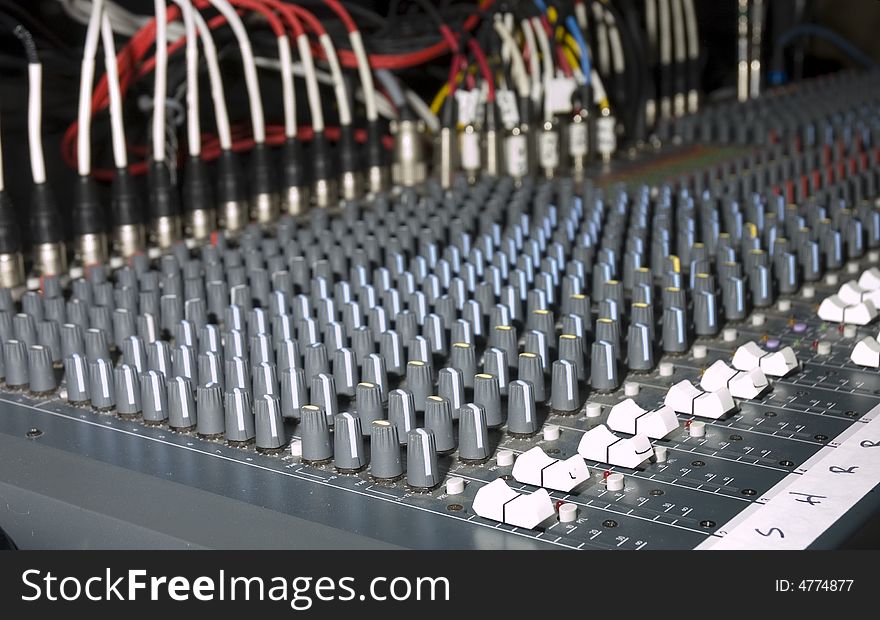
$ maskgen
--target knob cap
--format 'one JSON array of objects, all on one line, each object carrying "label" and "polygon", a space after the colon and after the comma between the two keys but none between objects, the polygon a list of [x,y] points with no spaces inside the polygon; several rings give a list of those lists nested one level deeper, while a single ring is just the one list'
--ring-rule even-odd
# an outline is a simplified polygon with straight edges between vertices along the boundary
[{"label": "knob cap", "polygon": [[191,383],[186,377],[175,377],[167,382],[168,400],[168,421],[171,428],[180,432],[185,432],[195,428],[197,421],[197,413]]},{"label": "knob cap", "polygon": [[500,389],[497,377],[488,373],[480,373],[475,376],[474,397],[473,399],[474,403],[482,407],[486,415],[487,428],[496,428],[502,425],[504,420],[502,410]]},{"label": "knob cap", "polygon": [[413,394],[409,390],[403,389],[396,389],[389,392],[388,403],[388,419],[392,424],[396,426],[400,440],[405,443],[408,436],[408,432],[416,426],[416,412]]},{"label": "knob cap", "polygon": [[432,429],[413,429],[408,433],[407,444],[407,483],[409,487],[421,491],[428,491],[437,487],[441,481],[441,475],[439,470],[435,438]]},{"label": "knob cap", "polygon": [[196,396],[197,408],[197,432],[199,436],[208,439],[221,437],[225,431],[225,417],[222,387],[216,383],[209,383],[198,387]]},{"label": "knob cap", "polygon": [[509,433],[520,436],[531,436],[539,430],[539,421],[537,415],[534,388],[531,383],[525,381],[517,380],[509,383],[508,406],[508,417],[507,424]]},{"label": "knob cap", "polygon": [[537,402],[544,402],[546,399],[544,376],[540,357],[534,353],[524,352],[519,355],[519,368],[518,377],[520,381],[527,382],[532,385],[533,391],[533,396]]},{"label": "knob cap", "polygon": [[484,409],[479,405],[470,403],[461,407],[459,411],[459,459],[465,462],[480,463],[488,459],[491,454],[491,450],[488,440],[488,435],[486,415]]},{"label": "knob cap", "polygon": [[88,364],[84,355],[79,353],[74,353],[65,359],[64,363],[67,394],[67,399],[70,404],[87,404],[90,399],[90,384]]},{"label": "knob cap", "polygon": [[360,419],[364,432],[369,433],[371,430],[373,421],[383,419],[384,415],[380,388],[376,385],[368,382],[362,382],[357,385],[355,402],[357,414]]},{"label": "knob cap", "polygon": [[438,374],[438,383],[437,394],[442,397],[448,399],[453,410],[453,419],[458,419],[457,413],[459,408],[464,404],[464,384],[462,372],[456,368],[442,368]]},{"label": "knob cap", "polygon": [[314,405],[304,405],[301,409],[301,426],[300,431],[302,443],[302,458],[305,463],[315,465],[329,462],[333,455],[333,445],[331,441],[328,418],[325,412],[321,407]]},{"label": "knob cap", "polygon": [[107,359],[100,358],[89,363],[90,389],[91,403],[94,408],[100,411],[106,411],[112,409],[115,404],[115,398],[112,365]]},{"label": "knob cap", "polygon": [[300,408],[309,401],[305,385],[305,375],[303,369],[299,368],[288,368],[281,373],[281,406],[283,418],[300,418]]},{"label": "knob cap", "polygon": [[132,418],[140,415],[142,411],[142,406],[141,389],[139,375],[137,371],[133,366],[127,364],[123,364],[114,369],[114,390],[115,388],[117,414],[123,418]]},{"label": "knob cap", "polygon": [[255,397],[255,419],[256,449],[261,452],[268,453],[277,453],[286,443],[284,428],[281,412],[280,400],[276,395],[266,394],[261,397]]},{"label": "knob cap", "polygon": [[227,443],[234,446],[243,446],[254,440],[255,434],[254,417],[252,413],[250,395],[246,390],[239,388],[234,388],[231,392],[227,392],[225,398],[225,430]]},{"label": "knob cap", "polygon": [[371,456],[370,475],[375,479],[383,481],[393,481],[403,476],[403,467],[401,457],[400,442],[397,427],[386,420],[376,420],[371,423]]},{"label": "knob cap", "polygon": [[354,473],[360,471],[366,467],[367,461],[363,443],[362,419],[350,413],[345,412],[337,415],[334,428],[334,463],[337,470],[343,473]]},{"label": "knob cap", "polygon": [[581,404],[577,379],[577,367],[570,361],[562,359],[554,362],[552,366],[551,393],[551,407],[556,411],[566,414],[572,414],[578,412]]},{"label": "knob cap", "polygon": [[453,418],[450,403],[448,399],[438,396],[429,396],[426,401],[425,419],[424,426],[434,431],[437,449],[440,454],[448,454],[455,450],[455,441],[453,427]]},{"label": "knob cap", "polygon": [[166,382],[163,375],[157,371],[150,370],[141,375],[141,391],[142,411],[144,423],[148,425],[158,425],[164,423],[168,418],[168,403]]},{"label": "knob cap", "polygon": [[57,383],[49,348],[42,345],[32,345],[28,350],[27,371],[29,379],[29,386],[32,393],[41,395],[53,393],[57,387]]}]

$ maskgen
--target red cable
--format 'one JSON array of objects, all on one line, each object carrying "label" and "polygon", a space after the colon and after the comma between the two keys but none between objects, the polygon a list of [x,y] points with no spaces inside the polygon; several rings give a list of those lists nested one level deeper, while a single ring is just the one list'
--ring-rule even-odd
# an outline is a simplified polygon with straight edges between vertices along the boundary
[{"label": "red cable", "polygon": [[487,101],[491,103],[495,101],[495,82],[486,57],[479,43],[472,36],[468,41],[468,45],[476,60],[484,79],[487,84]]}]

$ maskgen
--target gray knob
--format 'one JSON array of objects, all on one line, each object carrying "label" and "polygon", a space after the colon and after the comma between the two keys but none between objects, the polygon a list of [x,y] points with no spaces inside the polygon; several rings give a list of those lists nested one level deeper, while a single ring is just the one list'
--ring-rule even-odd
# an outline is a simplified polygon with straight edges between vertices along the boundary
[{"label": "gray knob", "polygon": [[740,320],[744,319],[747,313],[746,302],[746,285],[743,277],[732,277],[721,280],[722,292],[722,298],[725,317],[729,320]]},{"label": "gray knob", "polygon": [[89,363],[90,389],[91,403],[94,408],[100,411],[106,411],[112,409],[115,404],[115,399],[113,373],[112,363],[102,357]]},{"label": "gray knob", "polygon": [[184,432],[195,428],[197,421],[197,412],[193,395],[191,382],[183,377],[175,377],[167,382],[168,400],[168,418],[169,426],[174,430]]},{"label": "gray knob", "polygon": [[604,391],[609,391],[617,389],[620,384],[617,361],[613,344],[605,340],[598,340],[592,344],[591,365],[591,385],[595,390]]},{"label": "gray knob", "polygon": [[332,375],[324,373],[320,373],[312,378],[310,389],[310,402],[322,408],[325,412],[328,418],[328,424],[332,425],[338,410],[338,404],[335,386],[335,381]]},{"label": "gray knob", "polygon": [[352,348],[355,353],[358,365],[362,364],[363,360],[369,355],[374,352],[374,343],[372,333],[366,326],[361,326],[354,329],[351,333]]},{"label": "gray knob", "polygon": [[716,294],[712,291],[695,291],[694,296],[694,321],[695,333],[699,336],[711,336],[717,334],[720,328],[719,321]]},{"label": "gray knob", "polygon": [[310,380],[319,373],[330,373],[327,349],[323,343],[314,343],[305,346],[304,362],[304,366],[306,378]]},{"label": "gray knob", "polygon": [[752,267],[749,274],[749,279],[752,302],[755,306],[760,308],[767,307],[773,303],[774,298],[773,281],[771,269],[768,265],[755,263]]},{"label": "gray knob", "polygon": [[517,363],[519,360],[519,356],[517,352],[517,341],[516,328],[509,325],[498,325],[492,330],[492,334],[489,340],[489,345],[502,350],[507,354],[507,361],[512,363],[512,368],[516,368]]},{"label": "gray knob", "polygon": [[440,454],[448,454],[455,450],[455,441],[453,427],[453,417],[449,401],[445,398],[438,396],[429,396],[426,401],[426,405],[424,426],[433,430],[435,435],[437,445],[437,449]]},{"label": "gray knob", "polygon": [[537,402],[545,402],[546,396],[543,370],[541,359],[536,353],[524,352],[519,355],[519,366],[518,376],[519,380],[527,382],[531,384],[533,388],[533,396]]},{"label": "gray knob", "polygon": [[318,321],[308,316],[298,321],[297,327],[298,341],[301,348],[306,349],[311,345],[320,344],[319,327]]},{"label": "gray knob", "polygon": [[172,363],[173,375],[177,377],[183,377],[192,380],[197,379],[197,370],[194,349],[188,346],[178,346],[173,350]]},{"label": "gray knob", "polygon": [[24,343],[18,340],[7,340],[3,345],[3,357],[6,369],[6,383],[9,388],[16,389],[26,389],[29,383],[28,374],[28,362],[27,349]]},{"label": "gray knob", "polygon": [[301,409],[301,423],[300,430],[302,445],[302,459],[305,463],[315,465],[326,463],[333,457],[333,445],[331,441],[328,418],[323,409],[315,405],[304,405]]},{"label": "gray knob", "polygon": [[381,335],[379,345],[379,351],[381,356],[385,361],[387,372],[396,377],[402,375],[404,371],[404,359],[403,340],[397,331],[386,331]]},{"label": "gray knob", "polygon": [[375,420],[384,419],[384,414],[381,395],[381,389],[375,384],[368,382],[362,382],[357,385],[355,402],[357,414],[360,419],[365,433],[369,433],[372,427],[371,423]]},{"label": "gray knob", "polygon": [[170,333],[178,322],[183,319],[183,302],[182,298],[175,294],[169,294],[167,295],[162,295],[160,299],[160,325],[162,329]]},{"label": "gray knob", "polygon": [[44,316],[46,320],[57,322],[59,325],[67,322],[66,309],[66,303],[63,297],[53,297],[44,300]]},{"label": "gray knob", "polygon": [[555,339],[555,320],[552,311],[544,309],[536,309],[529,314],[526,325],[526,330],[533,330],[541,332],[549,340]]},{"label": "gray knob", "polygon": [[509,368],[505,351],[493,347],[488,349],[485,353],[484,358],[484,372],[495,376],[498,381],[499,389],[502,396],[508,395],[509,375]]},{"label": "gray knob", "polygon": [[196,396],[197,408],[197,432],[199,436],[208,439],[221,437],[225,430],[225,419],[222,387],[216,383],[209,383],[198,387]]},{"label": "gray knob", "polygon": [[361,418],[350,413],[346,412],[336,415],[334,431],[334,464],[337,470],[343,473],[355,473],[365,468],[367,464],[367,458],[364,450],[362,424]]},{"label": "gray knob", "polygon": [[137,336],[133,335],[122,341],[122,358],[123,362],[134,367],[139,374],[147,370],[147,363],[146,348],[141,338]]},{"label": "gray knob", "polygon": [[251,401],[249,393],[245,390],[240,388],[234,388],[231,392],[227,392],[225,398],[225,431],[227,443],[233,446],[243,446],[253,441],[255,434],[254,418],[251,408]]},{"label": "gray knob", "polygon": [[559,336],[558,347],[558,359],[570,361],[575,367],[577,381],[586,381],[586,364],[584,358],[584,345],[581,337],[573,334],[563,334]]},{"label": "gray knob", "polygon": [[18,313],[13,318],[13,331],[16,339],[24,343],[26,347],[29,347],[37,342],[36,333],[36,324],[35,317],[31,315],[23,313]]},{"label": "gray knob", "polygon": [[249,335],[253,336],[259,334],[268,334],[270,331],[270,317],[268,313],[261,308],[254,308],[248,312],[247,319],[247,330]]},{"label": "gray knob", "polygon": [[299,368],[289,368],[281,372],[281,405],[283,418],[300,418],[300,408],[307,403],[307,396],[304,371]]},{"label": "gray knob", "polygon": [[436,355],[445,356],[448,354],[446,331],[442,317],[433,313],[427,315],[424,320],[423,333],[429,344],[431,352]]},{"label": "gray knob", "polygon": [[511,434],[521,436],[530,436],[537,432],[540,426],[537,414],[533,384],[520,380],[510,382],[508,400],[508,417],[507,422],[508,430]]},{"label": "gray knob", "polygon": [[302,368],[298,343],[294,340],[290,339],[286,339],[278,343],[276,351],[276,363],[278,371],[282,372],[288,368]]},{"label": "gray knob", "polygon": [[255,398],[255,419],[256,449],[261,452],[268,453],[277,453],[286,443],[284,428],[281,412],[280,401],[277,396],[268,394]]},{"label": "gray knob", "polygon": [[239,357],[234,357],[226,362],[225,367],[225,383],[227,391],[237,388],[242,389],[250,393],[251,389],[251,382],[249,369],[247,364],[243,358]]},{"label": "gray knob", "polygon": [[85,404],[89,402],[90,398],[89,390],[90,384],[88,365],[87,361],[84,355],[79,353],[75,353],[64,359],[65,374],[67,393],[67,400],[72,404]]},{"label": "gray knob", "polygon": [[413,394],[416,411],[422,412],[425,411],[425,401],[433,392],[433,380],[431,367],[426,362],[419,360],[412,360],[407,363],[406,380],[407,389]]},{"label": "gray knob", "polygon": [[228,288],[226,282],[221,280],[212,280],[206,282],[206,295],[207,309],[209,316],[212,315],[216,319],[222,318],[229,298]]},{"label": "gray knob", "polygon": [[62,356],[65,358],[69,357],[75,353],[85,355],[85,347],[83,331],[79,325],[71,323],[66,323],[61,326],[61,340]]},{"label": "gray knob", "polygon": [[277,348],[279,343],[288,340],[295,341],[296,335],[295,326],[292,317],[286,314],[272,316],[271,322],[271,330],[273,342]]},{"label": "gray knob", "polygon": [[335,321],[330,321],[323,328],[323,342],[329,351],[334,351],[346,345],[346,341],[342,324]]},{"label": "gray knob", "polygon": [[149,370],[155,370],[168,378],[172,377],[172,370],[171,349],[167,342],[160,340],[156,340],[148,345],[147,354],[147,366]]},{"label": "gray knob", "polygon": [[109,348],[107,340],[107,335],[105,331],[95,328],[88,328],[84,333],[85,348],[87,359],[92,362],[98,359],[110,360]]},{"label": "gray knob", "polygon": [[35,291],[27,291],[22,294],[21,301],[22,312],[26,315],[31,316],[34,321],[39,321],[43,319],[42,295]]},{"label": "gray knob", "polygon": [[178,346],[184,345],[190,347],[197,347],[197,337],[195,325],[187,320],[182,320],[174,326],[174,332],[173,332],[175,343]]},{"label": "gray knob", "polygon": [[465,393],[462,372],[456,368],[442,368],[438,374],[438,385],[437,394],[449,400],[453,413],[453,419],[457,419],[458,410],[464,403],[464,399]]},{"label": "gray knob", "polygon": [[224,358],[228,360],[239,357],[247,361],[248,357],[248,349],[244,334],[238,330],[230,330],[225,334],[224,347]]},{"label": "gray knob", "polygon": [[473,345],[469,343],[459,342],[452,343],[450,365],[451,367],[457,369],[461,372],[464,387],[469,388],[473,388],[474,382],[474,376],[477,371],[475,350]]},{"label": "gray knob", "polygon": [[428,491],[438,486],[441,481],[441,475],[439,470],[435,437],[433,431],[429,429],[413,429],[408,433],[407,448],[407,483],[409,487],[422,491]]},{"label": "gray knob", "polygon": [[503,415],[501,403],[501,395],[498,380],[494,375],[487,373],[478,373],[475,377],[474,395],[473,399],[474,403],[480,406],[485,413],[487,426],[489,428],[497,428],[503,424]]},{"label": "gray knob", "polygon": [[491,449],[488,440],[488,435],[486,413],[480,405],[469,403],[461,407],[459,411],[459,459],[465,462],[477,463],[484,462],[491,454]]},{"label": "gray knob", "polygon": [[121,348],[125,339],[136,333],[136,314],[124,308],[117,308],[112,315],[112,332],[114,336],[114,343],[117,348]]},{"label": "gray knob", "polygon": [[40,345],[32,345],[28,350],[28,357],[27,362],[30,392],[41,395],[52,393],[57,388],[57,383],[55,375],[50,351],[47,347]]},{"label": "gray knob", "polygon": [[252,367],[262,362],[270,362],[274,364],[275,360],[274,348],[269,333],[262,333],[251,336],[249,350],[249,357]]},{"label": "gray knob", "polygon": [[166,383],[163,375],[156,371],[151,371],[141,374],[141,395],[143,419],[145,424],[150,425],[157,425],[161,424],[168,419],[168,404]]},{"label": "gray knob", "polygon": [[279,393],[275,365],[268,362],[263,362],[254,367],[253,372],[253,395],[255,403],[264,396],[268,395],[277,396]]},{"label": "gray knob", "polygon": [[142,411],[142,407],[141,388],[139,374],[133,366],[126,364],[122,364],[114,369],[114,386],[116,398],[116,404],[117,414],[123,418],[132,418],[140,415]]},{"label": "gray knob", "polygon": [[551,393],[551,408],[561,413],[569,414],[578,412],[581,404],[577,377],[577,368],[573,362],[561,359],[554,362],[552,366]]},{"label": "gray knob", "polygon": [[137,335],[141,337],[147,345],[159,339],[158,327],[154,315],[142,312],[137,318]]},{"label": "gray knob", "polygon": [[400,442],[397,427],[386,420],[377,420],[372,422],[371,435],[371,459],[370,474],[375,479],[383,481],[393,481],[403,476],[403,466],[401,457]]},{"label": "gray knob", "polygon": [[[200,290],[198,296],[193,296],[186,300],[184,306],[184,313],[185,319],[193,324],[197,329],[201,329],[208,323],[207,312],[207,305],[205,297],[205,290]],[[203,280],[199,279],[197,281],[200,287]]]},{"label": "gray knob", "polygon": [[619,359],[620,347],[620,329],[618,321],[605,318],[599,318],[596,322],[595,340],[604,340],[612,343],[615,354],[615,359]]},{"label": "gray knob", "polygon": [[67,319],[70,323],[74,323],[86,330],[89,326],[89,312],[88,314],[89,303],[80,299],[74,298],[67,301],[66,310]]},{"label": "gray knob", "polygon": [[333,355],[333,373],[338,393],[349,397],[354,396],[358,380],[358,370],[355,353],[352,349],[346,348],[338,348]]},{"label": "gray knob", "polygon": [[655,362],[653,348],[653,341],[649,326],[643,323],[632,323],[629,327],[627,341],[627,365],[630,370],[641,371],[650,371],[654,366]]},{"label": "gray knob", "polygon": [[405,442],[408,432],[416,426],[416,412],[413,394],[409,390],[401,389],[396,389],[389,392],[388,403],[388,420],[397,427],[399,439]]},{"label": "gray knob", "polygon": [[388,381],[384,358],[376,354],[370,354],[364,360],[362,366],[362,381],[370,382],[377,385],[380,389],[383,402],[387,401]]},{"label": "gray knob", "polygon": [[218,384],[222,390],[225,383],[224,371],[221,358],[219,354],[215,352],[206,352],[199,355],[197,364],[198,366],[198,386],[205,386],[214,383]]},{"label": "gray knob", "polygon": [[688,349],[687,326],[687,318],[685,309],[681,307],[672,306],[664,308],[662,330],[662,344],[664,352],[669,353],[683,353]]}]

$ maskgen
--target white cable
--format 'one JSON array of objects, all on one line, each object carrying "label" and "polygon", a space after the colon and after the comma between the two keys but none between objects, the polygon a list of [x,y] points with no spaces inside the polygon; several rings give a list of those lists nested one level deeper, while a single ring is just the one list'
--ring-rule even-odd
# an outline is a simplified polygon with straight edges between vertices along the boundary
[{"label": "white cable", "polygon": [[687,55],[687,45],[683,9],[681,0],[672,0],[672,16],[674,44],[674,58],[676,63],[680,65],[685,62]]},{"label": "white cable", "polygon": [[252,125],[253,140],[259,145],[265,142],[265,124],[262,100],[252,48],[244,25],[236,11],[227,0],[208,0],[226,18],[237,40],[242,58],[246,86],[248,94]]},{"label": "white cable", "polygon": [[94,0],[87,24],[87,30],[81,67],[77,128],[77,168],[80,176],[88,176],[91,171],[91,120],[92,112],[91,108],[94,74],[103,5],[103,0]]},{"label": "white cable", "polygon": [[371,122],[377,120],[377,113],[376,92],[368,56],[364,46],[362,36],[358,30],[349,31],[349,41],[356,58],[358,66],[358,71],[365,99],[366,116],[367,120]]},{"label": "white cable", "polygon": [[198,44],[195,22],[193,18],[193,7],[190,0],[184,0],[179,4],[184,24],[186,40],[185,58],[186,62],[186,109],[188,154],[192,157],[199,157],[201,153],[201,132],[199,114],[199,92],[198,69],[199,65]]},{"label": "white cable", "polygon": [[[220,146],[224,150],[230,150],[232,145],[230,124],[225,99],[225,95],[218,57],[212,34],[206,23],[198,11],[193,11],[192,15],[201,41],[205,57],[215,118]],[[173,0],[180,6],[188,0]]]},{"label": "white cable", "polygon": [[661,64],[669,65],[672,59],[672,48],[671,21],[669,0],[659,0],[660,4],[659,10],[660,40],[660,58]]},{"label": "white cable", "polygon": [[645,0],[645,18],[648,44],[648,48],[652,56],[656,53],[657,39],[657,13],[656,0]]},{"label": "white cable", "polygon": [[693,0],[684,0],[684,14],[686,23],[688,44],[688,54],[690,59],[697,60],[699,56],[699,44],[698,27]]},{"label": "white cable", "polygon": [[116,169],[126,169],[128,165],[124,121],[122,107],[122,96],[119,81],[114,36],[108,14],[104,13],[101,20],[101,31],[108,88],[109,107],[111,123],[111,139],[114,162]]},{"label": "white cable", "polygon": [[506,25],[500,18],[496,18],[494,25],[494,29],[501,39],[503,44],[503,50],[509,50],[509,56],[511,63],[511,74],[517,86],[518,95],[523,99],[528,97],[530,93],[529,76],[528,76],[520,49],[509,29]]},{"label": "white cable", "polygon": [[604,8],[597,2],[592,4],[593,11],[596,24],[596,36],[597,60],[599,68],[599,72],[608,75],[610,68],[609,45],[607,25],[604,19]]},{"label": "white cable", "polygon": [[[542,62],[543,66],[543,93],[549,93],[551,80],[554,78],[554,64],[552,58],[552,52],[548,37],[539,18],[533,16],[532,23],[541,51]],[[543,107],[545,120],[552,120],[552,110],[545,100]]]},{"label": "white cable", "polygon": [[622,42],[614,14],[609,10],[605,12],[606,23],[608,27],[609,39],[611,55],[611,65],[617,75],[622,75],[625,71],[625,56],[623,51]]},{"label": "white cable", "polygon": [[347,126],[351,125],[352,119],[347,93],[343,76],[334,45],[328,34],[324,33],[319,36],[319,41],[324,49],[329,67],[334,79],[334,89],[337,101],[338,112],[341,126]]},{"label": "white cable", "polygon": [[167,50],[167,8],[164,0],[154,0],[154,9],[156,22],[155,57],[152,128],[152,151],[153,160],[157,163],[165,162],[165,138],[166,120],[165,101],[167,97],[167,67],[168,63]]},{"label": "white cable", "polygon": [[588,15],[586,7],[586,2],[581,2],[575,3],[575,16],[579,26],[582,32],[587,33],[589,32],[588,25]]},{"label": "white cable", "polygon": [[540,70],[538,48],[534,32],[528,19],[521,20],[521,27],[526,45],[529,51],[529,72],[531,85],[530,89],[532,101],[536,103],[540,101],[542,91],[541,87]]},{"label": "white cable", "polygon": [[[113,31],[129,38],[151,21],[152,17],[140,15],[130,12],[111,0],[103,0],[103,12],[108,14]],[[89,23],[91,11],[93,6],[93,0],[57,0],[66,14],[74,20],[84,25]],[[175,23],[168,26],[168,32],[169,40],[176,40],[185,34],[184,28]]]},{"label": "white cable", "polygon": [[283,106],[284,124],[286,137],[291,138],[295,137],[297,133],[296,110],[295,93],[293,84],[291,50],[289,39],[286,34],[279,37],[277,40],[281,73]]},{"label": "white cable", "polygon": [[314,62],[307,34],[301,34],[297,36],[297,45],[305,75],[306,85],[313,130],[316,132],[323,132],[324,128],[324,120],[320,94],[315,69]]},{"label": "white cable", "polygon": [[41,132],[42,110],[42,63],[29,63],[28,67],[29,85],[28,108],[28,133],[31,169],[34,184],[41,184],[46,182],[46,174]]},{"label": "white cable", "polygon": [[410,106],[425,123],[428,129],[435,134],[440,131],[440,123],[438,117],[430,111],[430,106],[416,93],[410,89],[405,89],[405,95]]}]

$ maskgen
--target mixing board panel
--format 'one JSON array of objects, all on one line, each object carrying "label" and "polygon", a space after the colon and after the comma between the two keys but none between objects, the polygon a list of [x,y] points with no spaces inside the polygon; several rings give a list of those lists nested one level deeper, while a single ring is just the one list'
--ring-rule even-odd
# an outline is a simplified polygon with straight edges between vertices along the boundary
[{"label": "mixing board panel", "polygon": [[[618,171],[614,181],[484,179],[445,191],[433,182],[377,198],[368,206],[353,203],[229,235],[219,232],[208,245],[184,244],[61,278],[43,278],[34,290],[0,296],[5,384],[0,399],[0,448],[12,464],[0,476],[4,526],[20,545],[65,546],[73,533],[96,545],[634,549],[842,545],[869,520],[877,507],[880,372],[850,360],[854,345],[877,331],[867,286],[840,323],[818,319],[818,305],[880,263],[876,76],[859,74],[835,77],[737,107],[710,108],[665,130],[679,142],[714,141],[727,156],[696,167],[670,165],[665,151],[644,157],[657,180]],[[813,524],[785,537],[787,525],[812,520]],[[25,463],[41,463],[40,484]],[[797,512],[816,508],[834,515],[828,518]]]}]

